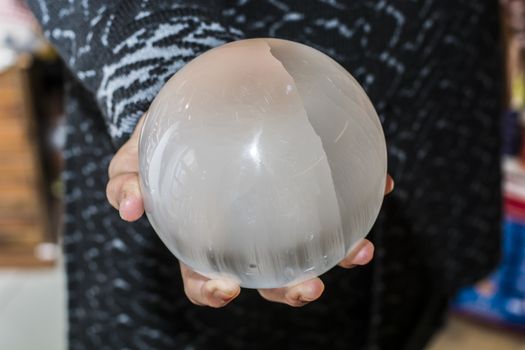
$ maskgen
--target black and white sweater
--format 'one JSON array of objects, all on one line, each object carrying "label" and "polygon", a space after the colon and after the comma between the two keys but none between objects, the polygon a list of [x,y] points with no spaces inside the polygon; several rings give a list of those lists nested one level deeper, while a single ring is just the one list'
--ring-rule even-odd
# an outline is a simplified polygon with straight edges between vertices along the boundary
[{"label": "black and white sweater", "polygon": [[222,6],[221,1],[110,1],[50,1],[38,0],[32,4],[45,29],[45,34],[56,46],[68,66],[91,93],[95,95],[99,107],[105,116],[110,134],[118,146],[132,132],[137,121],[165,82],[169,78],[188,61],[211,48],[230,41],[242,38],[244,34],[239,30],[222,23],[219,18]]},{"label": "black and white sweater", "polygon": [[[68,92],[68,138],[64,179],[67,188],[64,239],[69,295],[69,346],[73,349],[297,349],[420,349],[438,325],[449,297],[460,287],[485,275],[497,262],[499,246],[500,194],[499,152],[500,72],[497,1],[310,0],[180,0],[174,1],[28,0],[50,40],[54,43],[74,77]],[[240,298],[223,310],[211,310],[194,307],[184,297],[176,261],[158,239],[145,218],[134,224],[123,223],[106,201],[107,166],[114,152],[126,139],[164,82],[189,60],[212,47],[238,38],[270,36],[295,40],[317,48],[332,56],[353,74],[365,88],[381,117],[388,143],[390,172],[396,181],[396,191],[386,199],[379,221],[370,236],[376,246],[375,258],[369,266],[348,271],[335,268],[323,276],[327,288],[322,299],[300,310],[262,301],[253,291],[243,291]]]}]

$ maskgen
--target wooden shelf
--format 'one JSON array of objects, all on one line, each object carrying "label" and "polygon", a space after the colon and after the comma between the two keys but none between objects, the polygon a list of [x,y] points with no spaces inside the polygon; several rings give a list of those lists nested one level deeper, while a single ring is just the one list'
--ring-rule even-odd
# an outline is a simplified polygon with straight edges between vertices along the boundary
[{"label": "wooden shelf", "polygon": [[44,198],[43,177],[34,120],[32,113],[32,99],[29,88],[28,69],[28,61],[25,57],[21,63],[5,71],[0,72],[0,266],[34,266],[49,265],[53,263],[39,258],[36,253],[37,247],[44,242],[49,226],[48,214]]}]

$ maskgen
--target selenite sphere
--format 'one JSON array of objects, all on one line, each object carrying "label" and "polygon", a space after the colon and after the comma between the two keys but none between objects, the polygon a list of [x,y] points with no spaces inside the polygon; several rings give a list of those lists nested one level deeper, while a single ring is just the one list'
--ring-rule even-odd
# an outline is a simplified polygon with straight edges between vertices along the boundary
[{"label": "selenite sphere", "polygon": [[236,279],[241,286],[251,288],[273,288],[299,282],[322,274],[340,262],[356,243],[369,232],[378,214],[383,199],[386,176],[386,146],[379,119],[368,97],[353,77],[335,61],[313,48],[293,42],[275,39],[250,39],[227,44],[204,53],[186,65],[167,82],[150,107],[141,133],[139,150],[141,187],[147,217],[160,238],[177,258],[194,270],[210,278],[224,277]]}]

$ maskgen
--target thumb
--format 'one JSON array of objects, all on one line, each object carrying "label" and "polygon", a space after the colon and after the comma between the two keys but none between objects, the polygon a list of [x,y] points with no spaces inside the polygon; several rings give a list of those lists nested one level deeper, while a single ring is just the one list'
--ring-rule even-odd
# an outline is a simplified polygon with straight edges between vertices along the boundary
[{"label": "thumb", "polygon": [[111,203],[119,212],[122,219],[126,221],[136,221],[143,215],[144,211],[143,201],[140,190],[139,183],[138,174],[134,172],[120,174],[110,179],[107,186],[107,196]]}]

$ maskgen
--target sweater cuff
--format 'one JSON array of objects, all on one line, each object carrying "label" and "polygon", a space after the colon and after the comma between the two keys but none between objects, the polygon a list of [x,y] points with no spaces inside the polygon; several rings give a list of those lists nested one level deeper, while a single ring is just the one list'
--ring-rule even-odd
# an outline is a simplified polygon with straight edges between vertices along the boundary
[{"label": "sweater cuff", "polygon": [[205,51],[230,41],[239,39],[243,36],[240,31],[224,25],[213,19],[208,11],[193,7],[182,7],[177,5],[162,11],[151,12],[146,10],[140,11],[132,18],[126,17],[125,12],[114,20],[114,27],[120,30],[116,32],[111,32],[107,39],[113,43],[104,51],[106,57],[100,57],[99,79],[96,89],[96,97],[98,104],[106,118],[108,129],[115,145],[119,147],[127,140],[133,131],[138,120],[146,111],[150,104],[166,81],[186,63]]}]

